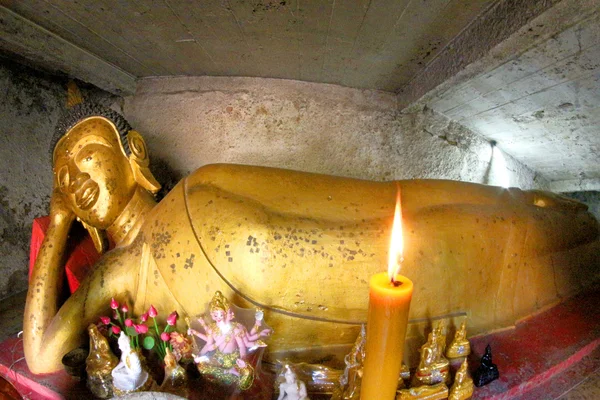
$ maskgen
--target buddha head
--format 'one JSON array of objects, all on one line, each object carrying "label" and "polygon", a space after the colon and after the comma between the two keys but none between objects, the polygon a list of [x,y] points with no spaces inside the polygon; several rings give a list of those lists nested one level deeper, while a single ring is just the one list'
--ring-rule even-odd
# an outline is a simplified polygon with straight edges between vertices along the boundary
[{"label": "buddha head", "polygon": [[55,186],[63,196],[69,208],[87,229],[107,229],[123,211],[139,186],[153,193],[159,190],[160,186],[149,170],[149,159],[146,145],[140,134],[132,129],[122,116],[115,112],[98,106],[91,106],[80,104],[71,110],[69,114],[58,126],[54,136],[52,151],[52,158]]}]

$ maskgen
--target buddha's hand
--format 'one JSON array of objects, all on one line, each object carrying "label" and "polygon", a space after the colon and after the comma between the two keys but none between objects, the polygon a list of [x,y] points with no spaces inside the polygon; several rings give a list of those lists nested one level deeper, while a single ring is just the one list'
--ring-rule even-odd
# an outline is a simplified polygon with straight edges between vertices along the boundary
[{"label": "buddha's hand", "polygon": [[69,207],[66,201],[63,193],[57,188],[53,191],[50,202],[50,216],[52,220],[55,224],[66,224],[70,225],[73,221],[75,219],[75,215]]}]

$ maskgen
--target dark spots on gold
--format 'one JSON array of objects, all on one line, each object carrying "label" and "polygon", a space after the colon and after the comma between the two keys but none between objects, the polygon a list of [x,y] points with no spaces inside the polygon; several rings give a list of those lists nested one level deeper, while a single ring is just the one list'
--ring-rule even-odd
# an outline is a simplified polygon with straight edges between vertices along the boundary
[{"label": "dark spots on gold", "polygon": [[231,257],[229,257],[228,260],[228,262],[233,262],[233,258]]},{"label": "dark spots on gold", "polygon": [[180,253],[178,253],[180,252],[176,253],[176,257],[179,258],[180,257]]},{"label": "dark spots on gold", "polygon": [[231,255],[231,251],[226,251],[225,255],[226,253],[226,256],[230,256]]},{"label": "dark spots on gold", "polygon": [[194,262],[195,254],[191,254],[191,256],[185,260],[184,269],[189,269],[193,268],[194,264]]},{"label": "dark spots on gold", "polygon": [[176,273],[176,266],[174,263],[170,265],[170,266],[172,273]]},{"label": "dark spots on gold", "polygon": [[172,237],[171,233],[167,231],[161,231],[157,232],[152,232],[152,242],[151,246],[153,255],[156,259],[165,258],[165,250],[167,246],[171,241]]}]

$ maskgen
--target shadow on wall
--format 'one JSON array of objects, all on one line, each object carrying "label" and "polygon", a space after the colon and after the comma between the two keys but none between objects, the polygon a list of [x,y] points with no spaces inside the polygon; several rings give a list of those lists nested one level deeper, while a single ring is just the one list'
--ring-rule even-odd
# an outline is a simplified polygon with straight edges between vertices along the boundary
[{"label": "shadow on wall", "polygon": [[600,191],[582,191],[578,192],[565,192],[560,194],[565,196],[579,201],[587,205],[589,209],[590,213],[592,213],[599,222],[600,220]]},{"label": "shadow on wall", "polygon": [[150,168],[154,176],[161,185],[161,188],[156,195],[157,202],[163,199],[183,177],[183,176],[180,172],[176,171],[163,159],[156,157],[151,157]]}]

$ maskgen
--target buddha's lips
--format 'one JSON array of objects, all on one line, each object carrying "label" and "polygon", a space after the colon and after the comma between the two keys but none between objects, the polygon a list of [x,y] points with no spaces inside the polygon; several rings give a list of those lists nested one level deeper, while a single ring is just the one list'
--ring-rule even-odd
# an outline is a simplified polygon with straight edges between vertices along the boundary
[{"label": "buddha's lips", "polygon": [[96,202],[99,196],[99,187],[97,183],[91,180],[87,180],[75,193],[75,197],[77,206],[82,210],[86,210],[92,207]]}]

